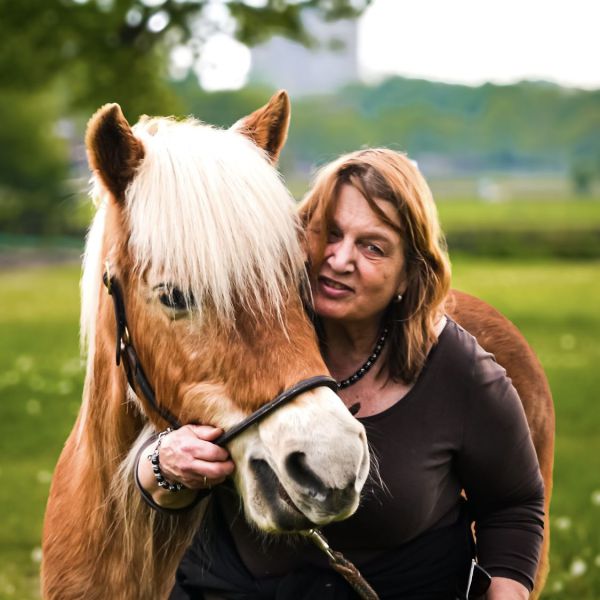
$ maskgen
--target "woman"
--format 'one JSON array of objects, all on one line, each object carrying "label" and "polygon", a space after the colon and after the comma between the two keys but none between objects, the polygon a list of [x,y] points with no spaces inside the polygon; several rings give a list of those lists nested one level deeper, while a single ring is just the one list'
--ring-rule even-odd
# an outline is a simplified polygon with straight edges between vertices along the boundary
[{"label": "woman", "polygon": [[[375,465],[371,487],[366,487],[362,504],[350,519],[323,528],[331,546],[353,561],[382,598],[445,599],[464,597],[474,547],[469,523],[475,520],[478,562],[492,575],[487,600],[514,600],[527,598],[532,588],[543,534],[543,482],[520,401],[503,369],[468,334],[444,315],[444,302],[450,286],[450,270],[431,193],[417,168],[404,155],[385,149],[370,149],[343,156],[322,169],[299,211],[306,230],[315,322],[327,366],[340,385],[340,396],[366,427]],[[306,541],[260,540],[237,515],[237,502],[226,485],[216,487],[204,531],[182,561],[172,598],[244,598],[355,598],[347,584],[329,569],[323,556]],[[164,507],[182,507],[229,477],[234,467],[225,450],[210,444],[221,431],[207,427],[187,426],[162,438],[160,464],[165,478],[190,488],[180,496],[158,489],[147,461],[140,461],[138,476],[146,495]]]}]

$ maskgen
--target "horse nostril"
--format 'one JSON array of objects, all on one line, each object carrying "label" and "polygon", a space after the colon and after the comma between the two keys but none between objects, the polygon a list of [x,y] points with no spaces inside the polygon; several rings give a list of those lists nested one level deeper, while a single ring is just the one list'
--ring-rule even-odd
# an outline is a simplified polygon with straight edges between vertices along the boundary
[{"label": "horse nostril", "polygon": [[311,497],[322,501],[326,498],[329,491],[322,481],[306,463],[306,456],[304,452],[297,451],[289,454],[285,461],[285,467],[290,477],[301,486],[306,489],[307,494]]}]

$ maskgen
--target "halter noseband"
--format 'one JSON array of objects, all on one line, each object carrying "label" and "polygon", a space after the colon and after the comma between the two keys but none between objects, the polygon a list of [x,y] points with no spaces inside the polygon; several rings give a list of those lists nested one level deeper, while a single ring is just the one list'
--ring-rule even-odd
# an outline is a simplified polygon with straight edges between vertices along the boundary
[{"label": "halter noseband", "polygon": [[[133,344],[127,324],[125,305],[121,287],[115,276],[110,276],[108,263],[102,279],[113,301],[116,325],[116,365],[123,364],[129,385],[135,391],[136,385],[145,397],[151,409],[169,423],[173,429],[181,428],[182,424],[169,410],[158,403],[153,390],[144,372]],[[275,398],[255,411],[245,419],[225,432],[214,441],[215,445],[224,446],[235,437],[277,409],[304,392],[323,386],[328,387],[334,391],[338,390],[337,382],[331,376],[320,375],[304,379],[284,391]]]}]

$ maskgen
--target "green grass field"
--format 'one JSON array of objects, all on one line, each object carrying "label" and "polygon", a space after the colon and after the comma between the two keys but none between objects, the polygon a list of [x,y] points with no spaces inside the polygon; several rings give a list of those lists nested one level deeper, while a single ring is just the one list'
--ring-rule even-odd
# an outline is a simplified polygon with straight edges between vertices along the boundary
[{"label": "green grass field", "polygon": [[599,402],[600,386],[600,262],[495,262],[456,259],[454,263],[454,286],[479,296],[492,304],[508,316],[520,328],[537,352],[548,375],[555,402],[557,427],[552,524],[551,573],[543,598],[597,600],[600,596],[600,409]]},{"label": "green grass field", "polygon": [[439,201],[437,205],[443,229],[447,232],[478,229],[511,231],[537,231],[560,230],[576,231],[593,229],[600,230],[600,199],[562,199],[551,201],[528,199],[509,200],[491,203],[475,199],[456,199]]},{"label": "green grass field", "polygon": [[[557,417],[557,437],[554,497],[552,511],[552,570],[544,598],[592,600],[600,598],[600,409],[600,262],[496,261],[457,257],[454,261],[455,286],[478,295],[500,309],[519,326],[538,353],[546,369],[555,398]],[[0,436],[2,452],[0,498],[0,599],[32,600],[37,597],[41,526],[52,470],[63,443],[75,419],[81,393],[83,374],[78,357],[78,266],[54,267],[0,271]]]}]

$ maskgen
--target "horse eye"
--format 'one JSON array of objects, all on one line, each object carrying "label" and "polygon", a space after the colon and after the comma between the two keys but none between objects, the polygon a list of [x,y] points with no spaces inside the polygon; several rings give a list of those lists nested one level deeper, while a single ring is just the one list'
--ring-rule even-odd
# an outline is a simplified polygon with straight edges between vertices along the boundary
[{"label": "horse eye", "polygon": [[191,294],[185,293],[178,288],[161,285],[162,286],[156,286],[161,290],[159,296],[159,301],[165,306],[175,310],[184,311],[192,308],[195,304],[193,296]]}]

